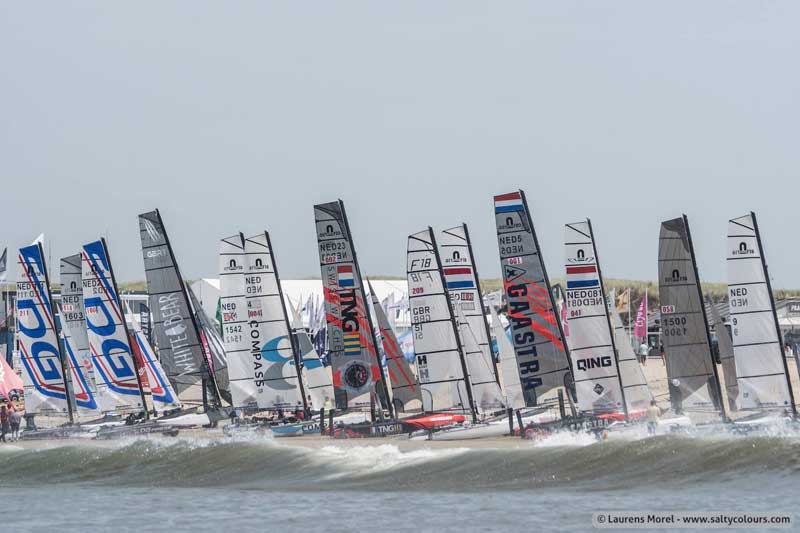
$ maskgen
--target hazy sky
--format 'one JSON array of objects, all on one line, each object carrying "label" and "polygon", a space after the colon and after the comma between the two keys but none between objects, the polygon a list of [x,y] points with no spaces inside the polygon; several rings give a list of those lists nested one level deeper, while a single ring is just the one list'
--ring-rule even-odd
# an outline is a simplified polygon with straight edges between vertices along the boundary
[{"label": "hazy sky", "polygon": [[216,276],[218,238],[237,232],[270,231],[283,278],[319,275],[312,204],[341,198],[345,200],[363,272],[405,275],[406,236],[431,224],[437,230],[467,221],[483,278],[500,275],[491,196],[523,188],[527,193],[551,275],[563,275],[563,223],[591,217],[605,276],[655,279],[659,221],[685,213],[689,216],[703,280],[724,281],[726,220],[756,210],[776,287],[800,287],[800,253],[796,244],[800,197],[800,111],[800,5],[796,2],[327,2],[100,2],[0,3],[0,229],[0,246],[18,247],[45,231],[55,259],[102,235],[107,236],[118,280],[144,279],[136,214],[159,206],[186,277]]}]

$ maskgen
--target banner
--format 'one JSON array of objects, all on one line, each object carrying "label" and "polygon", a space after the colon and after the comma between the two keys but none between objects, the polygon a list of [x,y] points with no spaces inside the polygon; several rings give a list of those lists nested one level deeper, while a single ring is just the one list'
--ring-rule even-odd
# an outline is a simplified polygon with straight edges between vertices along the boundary
[{"label": "banner", "polygon": [[634,329],[634,336],[638,339],[647,339],[647,309],[648,295],[646,290],[644,297],[641,302],[637,314]]},{"label": "banner", "polygon": [[618,313],[630,313],[630,287],[616,297],[616,307]]}]

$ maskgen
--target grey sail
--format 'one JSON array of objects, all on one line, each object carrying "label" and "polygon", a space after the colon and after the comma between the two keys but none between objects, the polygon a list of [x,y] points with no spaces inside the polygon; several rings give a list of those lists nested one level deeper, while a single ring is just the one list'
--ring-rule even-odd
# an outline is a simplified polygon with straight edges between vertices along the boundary
[{"label": "grey sail", "polygon": [[409,236],[407,252],[407,274],[410,312],[418,378],[421,385],[424,411],[458,410],[473,413],[475,412],[468,372],[448,292],[446,288],[433,232],[430,228]]},{"label": "grey sail", "polygon": [[376,337],[368,313],[363,281],[355,253],[353,242],[343,203],[338,201],[314,206],[321,275],[324,293],[328,345],[333,377],[337,408],[369,408],[371,395],[376,392],[383,397],[386,393],[376,345]]},{"label": "grey sail", "polygon": [[[534,406],[555,395],[550,393],[561,387],[572,390],[572,379],[568,357],[568,351],[550,288],[550,283],[523,190],[493,197],[498,241],[505,293],[508,303],[508,317],[511,329],[511,337],[517,360],[517,368],[526,406]],[[504,376],[505,383],[516,381]]]},{"label": "grey sail", "polygon": [[711,311],[711,318],[713,322],[718,345],[719,358],[723,372],[726,394],[729,410],[733,411],[737,410],[737,406],[736,401],[739,393],[733,344],[729,330],[722,320],[719,311],[709,297],[708,304]]},{"label": "grey sail", "polygon": [[227,364],[227,357],[225,353],[223,341],[217,328],[205,312],[191,286],[186,283],[186,289],[189,296],[191,307],[197,323],[200,339],[211,371],[215,377],[216,384],[219,393],[226,402],[231,403],[230,388]]},{"label": "grey sail", "polygon": [[181,401],[185,404],[201,404],[204,398],[203,383],[209,376],[208,367],[195,320],[178,266],[159,212],[156,210],[139,215],[141,245],[149,295],[149,306],[153,315],[153,332],[160,362]]},{"label": "grey sail", "polygon": [[407,412],[422,409],[422,399],[420,387],[417,379],[404,355],[374,290],[368,281],[373,308],[376,316],[386,362],[387,370],[391,385],[393,402],[397,412]]},{"label": "grey sail", "polygon": [[666,363],[670,394],[673,407],[677,412],[711,412],[720,410],[716,369],[713,362],[707,321],[687,219],[683,216],[661,223],[658,263],[662,340],[666,354]]},{"label": "grey sail", "polygon": [[730,220],[728,226],[728,254],[727,258],[728,290],[732,336],[739,390],[737,404],[741,410],[795,410],[777,318],[759,231],[755,214],[751,212],[747,215]]}]

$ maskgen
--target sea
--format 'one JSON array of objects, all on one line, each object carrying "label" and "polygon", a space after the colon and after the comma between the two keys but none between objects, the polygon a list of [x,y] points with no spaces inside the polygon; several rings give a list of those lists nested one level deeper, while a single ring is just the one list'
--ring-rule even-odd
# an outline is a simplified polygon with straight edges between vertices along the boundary
[{"label": "sea", "polygon": [[313,449],[270,438],[223,440],[175,437],[142,438],[101,445],[73,442],[30,450],[12,443],[0,445],[0,526],[3,531],[211,531],[221,533],[260,531],[350,532],[355,531],[463,532],[478,531],[591,531],[593,513],[607,511],[793,512],[800,492],[800,436],[698,437],[668,435],[642,439],[597,441],[588,439],[531,442],[519,440],[498,446],[472,447],[455,443],[450,447],[420,445],[412,449],[390,443],[367,446],[322,445]]}]

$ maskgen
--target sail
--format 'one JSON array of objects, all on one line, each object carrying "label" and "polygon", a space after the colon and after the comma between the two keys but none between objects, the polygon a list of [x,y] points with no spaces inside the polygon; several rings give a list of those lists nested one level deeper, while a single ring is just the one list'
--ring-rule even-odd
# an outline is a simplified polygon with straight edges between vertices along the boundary
[{"label": "sail", "polygon": [[[505,293],[508,304],[508,315],[517,362],[517,370],[524,394],[526,405],[533,406],[541,403],[548,393],[559,387],[571,388],[572,380],[566,347],[550,289],[550,284],[523,190],[494,197],[497,235]],[[510,380],[504,374],[504,381]]]},{"label": "sail", "polygon": [[722,367],[727,399],[730,410],[734,411],[738,409],[736,403],[739,391],[736,373],[736,366],[733,345],[729,330],[722,320],[718,309],[711,299],[707,298],[708,305],[711,311],[711,318],[713,322],[716,336],[720,362]]},{"label": "sail", "polygon": [[159,211],[139,214],[141,244],[149,296],[149,306],[153,314],[153,328],[159,359],[169,379],[183,402],[189,404],[200,404],[203,400],[203,388],[201,381],[208,377],[207,365],[196,325],[176,260]]},{"label": "sail", "polygon": [[644,373],[627,335],[617,307],[613,299],[607,303],[614,328],[614,335],[618,356],[618,365],[628,413],[644,412],[649,407],[650,403],[654,398],[646,380]]},{"label": "sail", "polygon": [[727,261],[728,291],[732,337],[739,391],[737,403],[740,409],[793,409],[792,393],[787,382],[788,375],[764,254],[755,214],[751,212],[747,215],[730,220],[728,226],[728,250]]},{"label": "sail", "polygon": [[676,411],[717,411],[717,391],[705,310],[701,295],[693,248],[690,239],[688,223],[684,216],[661,223],[659,246],[659,286],[662,340],[666,354],[667,372],[672,403]]},{"label": "sail", "polygon": [[281,287],[273,252],[268,233],[264,232],[245,239],[244,245],[246,270],[245,274],[248,317],[248,336],[252,351],[260,353],[264,374],[262,390],[258,396],[259,408],[296,408],[305,404],[297,369],[297,361],[294,350],[288,318],[283,302]]},{"label": "sail", "polygon": [[386,365],[391,384],[393,401],[399,412],[406,412],[422,409],[422,398],[419,384],[413,372],[400,347],[395,334],[388,320],[373,288],[368,281],[373,308],[376,316],[384,353],[386,358]]},{"label": "sail", "polygon": [[472,412],[472,400],[470,387],[453,314],[440,265],[433,231],[429,228],[408,237],[407,270],[409,303],[418,378],[422,389],[423,409],[428,412],[455,409]]},{"label": "sail", "polygon": [[19,345],[21,356],[26,412],[33,414],[68,414],[70,410],[69,406],[55,317],[47,272],[41,243],[20,248],[18,257],[19,273],[17,284],[16,316]]},{"label": "sail", "polygon": [[223,340],[227,357],[229,381],[233,405],[235,407],[259,408],[259,396],[264,390],[265,370],[259,345],[253,352],[250,345],[246,293],[244,241],[241,233],[220,240],[219,261],[221,322],[223,332]]},{"label": "sail", "polygon": [[133,333],[130,339],[135,355],[139,358],[140,366],[144,368],[150,392],[152,396],[152,401],[156,410],[160,412],[179,409],[182,407],[181,403],[158,360],[150,344],[144,335],[141,330],[136,329]]},{"label": "sail", "polygon": [[618,412],[626,408],[620,379],[613,332],[609,319],[598,257],[590,221],[566,224],[564,238],[565,245],[566,291],[565,302],[569,324],[570,334],[568,338],[575,377],[576,394],[580,409],[585,412],[599,413]]},{"label": "sail", "polygon": [[491,347],[489,330],[483,307],[483,300],[468,230],[465,224],[441,231],[439,243],[441,261],[447,289],[453,306],[460,312],[459,319],[461,338],[463,342],[474,340],[476,345],[473,351],[465,348],[465,357],[469,370],[471,385],[476,404],[482,410],[504,409],[503,397],[499,390],[499,378]]},{"label": "sail", "polygon": [[82,283],[81,254],[76,254],[61,259],[60,264],[61,299],[60,316],[65,350],[68,360],[73,393],[78,410],[93,412],[99,408],[95,398],[96,392],[96,386],[85,320]]},{"label": "sail", "polygon": [[356,257],[343,203],[339,201],[314,206],[315,218],[325,305],[329,354],[332,368],[337,408],[352,407],[368,407],[375,382],[384,380],[375,344],[375,336],[367,310],[362,278]]},{"label": "sail", "polygon": [[519,409],[526,406],[524,395],[517,368],[517,361],[513,346],[507,334],[493,305],[490,305],[491,323],[491,330],[497,346],[500,371],[503,378],[503,391],[505,395],[505,405],[514,409]]},{"label": "sail", "polygon": [[187,284],[186,290],[189,297],[190,307],[197,324],[199,336],[205,355],[207,366],[215,377],[215,382],[222,397],[229,403],[231,402],[227,363],[227,357],[225,353],[224,344],[218,329],[206,314],[191,286]]},{"label": "sail", "polygon": [[330,367],[324,365],[312,343],[307,330],[303,327],[299,313],[293,307],[293,332],[303,364],[303,376],[306,393],[310,399],[313,410],[318,411],[324,407],[333,405],[334,392]]},{"label": "sail", "polygon": [[82,249],[82,280],[85,315],[89,343],[97,390],[97,399],[100,409],[105,412],[116,411],[140,411],[143,407],[143,400],[138,378],[138,369],[133,358],[121,303],[119,298],[105,241],[101,239],[84,245]]}]

